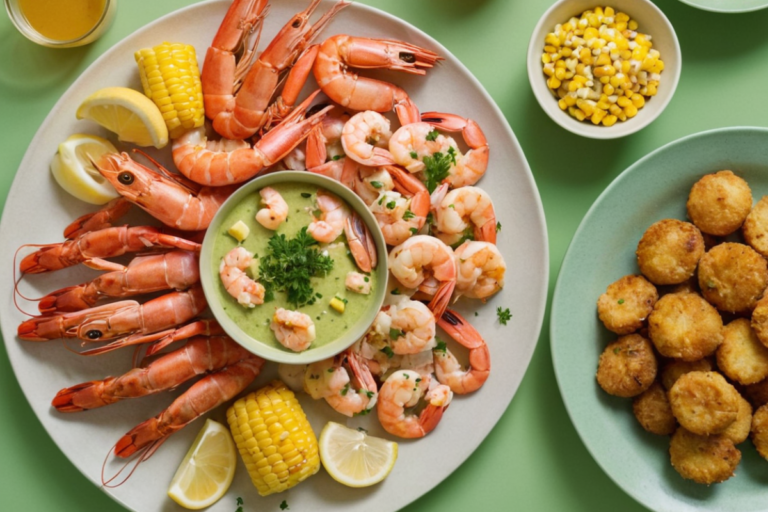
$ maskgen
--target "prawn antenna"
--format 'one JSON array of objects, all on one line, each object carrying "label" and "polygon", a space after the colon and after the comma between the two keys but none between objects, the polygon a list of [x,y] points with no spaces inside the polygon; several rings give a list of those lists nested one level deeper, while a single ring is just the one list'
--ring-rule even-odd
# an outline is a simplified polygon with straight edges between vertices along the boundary
[{"label": "prawn antenna", "polygon": [[[101,477],[102,485],[107,488],[116,488],[127,482],[138,468],[140,464],[148,460],[168,437],[164,437],[157,440],[138,451],[135,458],[127,460],[118,471],[114,475],[107,479],[105,477],[106,466],[113,452],[117,445],[117,442],[110,448],[105,458],[102,466]],[[124,478],[116,483],[112,483],[130,466],[130,470]]]}]

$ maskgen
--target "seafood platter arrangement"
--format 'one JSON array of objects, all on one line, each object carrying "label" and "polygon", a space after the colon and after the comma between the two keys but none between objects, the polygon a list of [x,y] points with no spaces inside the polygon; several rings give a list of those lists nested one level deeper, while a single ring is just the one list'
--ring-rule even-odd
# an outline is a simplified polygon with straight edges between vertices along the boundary
[{"label": "seafood platter arrangement", "polygon": [[[475,449],[506,409],[529,363],[543,319],[548,270],[546,232],[540,200],[527,163],[502,114],[472,75],[438,43],[395,17],[341,0],[235,0],[203,3],[172,13],[128,37],[94,63],[60,100],[30,146],[8,199],[0,233],[17,251],[2,258],[15,271],[0,315],[9,357],[32,408],[61,449],[83,473],[131,510],[230,509],[232,504],[316,510],[396,510],[437,485]],[[46,218],[34,232],[10,220],[9,210],[29,221]],[[474,96],[471,107],[459,97]]]}]

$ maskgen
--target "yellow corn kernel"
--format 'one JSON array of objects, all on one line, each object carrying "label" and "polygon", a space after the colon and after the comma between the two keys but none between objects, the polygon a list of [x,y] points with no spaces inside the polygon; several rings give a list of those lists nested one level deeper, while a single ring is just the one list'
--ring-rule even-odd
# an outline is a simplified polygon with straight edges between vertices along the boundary
[{"label": "yellow corn kernel", "polygon": [[575,116],[577,120],[582,121],[586,118],[586,116],[584,112],[582,110],[578,109],[574,109],[575,113],[574,114],[574,118]]},{"label": "yellow corn kernel", "polygon": [[556,79],[561,81],[565,79],[566,70],[563,68],[556,68],[554,75]]},{"label": "yellow corn kernel", "polygon": [[547,80],[547,84],[549,88],[555,90],[559,88],[562,82],[555,77],[551,77]]},{"label": "yellow corn kernel", "polygon": [[638,46],[633,49],[631,58],[638,61],[642,61],[646,58],[648,51],[647,47],[642,46]]},{"label": "yellow corn kernel", "polygon": [[577,104],[577,97],[575,96],[570,93],[564,97],[563,100],[569,108]]},{"label": "yellow corn kernel", "polygon": [[622,108],[615,104],[611,104],[608,110],[610,112],[609,113],[615,116],[617,116],[621,113],[623,112]]},{"label": "yellow corn kernel", "polygon": [[578,75],[585,76],[585,70],[586,66],[582,63],[578,63],[575,68],[577,76]]},{"label": "yellow corn kernel", "polygon": [[603,100],[604,99],[599,100],[596,105],[597,109],[608,110],[611,104],[607,97]]},{"label": "yellow corn kernel", "polygon": [[617,120],[617,116],[613,115],[606,115],[602,120],[602,124],[607,127],[613,126],[616,122]]},{"label": "yellow corn kernel", "polygon": [[591,120],[593,124],[598,125],[606,115],[608,113],[604,110],[600,108],[596,109],[591,117]]},{"label": "yellow corn kernel", "polygon": [[544,66],[543,70],[544,74],[548,76],[549,77],[554,76],[555,72],[554,67],[552,67]]},{"label": "yellow corn kernel", "polygon": [[274,381],[262,388],[236,401],[227,411],[227,419],[235,441],[253,483],[260,495],[264,496],[289,489],[317,472],[320,466],[317,441],[314,433],[294,394],[281,381]]},{"label": "yellow corn kernel", "polygon": [[605,65],[603,66],[599,66],[594,68],[593,73],[595,77],[614,76],[616,72],[615,68],[611,65]]},{"label": "yellow corn kernel", "polygon": [[190,45],[166,42],[151,48],[139,50],[134,55],[139,71],[140,77],[145,94],[157,105],[163,116],[171,138],[178,138],[185,132],[203,125],[204,117],[203,101],[200,74],[194,48]]},{"label": "yellow corn kernel", "polygon": [[625,55],[622,53],[629,50],[629,42],[623,35],[621,36],[616,38],[615,41],[617,48],[621,53],[622,51],[621,55]]},{"label": "yellow corn kernel", "polygon": [[600,35],[599,34],[597,29],[593,27],[588,27],[584,32],[584,39],[586,40],[590,40],[598,37]]},{"label": "yellow corn kernel", "polygon": [[[555,52],[556,50],[555,48],[560,46],[561,44],[560,39],[557,35],[553,33],[549,33],[545,38],[545,44],[551,47],[555,47],[550,52]],[[550,51],[545,48],[545,51]]]},{"label": "yellow corn kernel", "polygon": [[656,62],[653,66],[649,71],[653,73],[661,73],[664,69],[664,62],[660,59],[656,61]]},{"label": "yellow corn kernel", "polygon": [[625,107],[624,108],[624,112],[628,118],[631,118],[637,115],[638,111],[637,107],[636,107],[632,104],[629,105]]},{"label": "yellow corn kernel", "polygon": [[617,21],[614,28],[619,31],[622,32],[627,29],[627,22],[625,21]]},{"label": "yellow corn kernel", "polygon": [[618,98],[617,103],[619,106],[623,108],[633,104],[632,103],[631,101],[628,97],[624,96],[622,96]]},{"label": "yellow corn kernel", "polygon": [[250,231],[248,227],[242,220],[239,220],[229,228],[227,232],[240,243],[249,235]]},{"label": "yellow corn kernel", "polygon": [[560,49],[560,51],[561,55],[566,58],[571,57],[572,53],[572,49],[567,47],[564,47]]},{"label": "yellow corn kernel", "polygon": [[600,77],[599,80],[603,85],[610,83],[610,81],[611,77],[607,76],[602,76],[604,77]]},{"label": "yellow corn kernel", "polygon": [[577,80],[575,79],[579,77],[578,75],[574,77],[574,79],[569,82],[568,83],[568,91],[569,93],[573,93],[577,91],[580,87],[579,82],[575,81]]},{"label": "yellow corn kernel", "polygon": [[629,61],[632,57],[632,51],[628,49],[624,49],[620,51],[620,59],[623,61]]},{"label": "yellow corn kernel", "polygon": [[579,109],[584,112],[586,117],[590,117],[594,111],[594,107],[591,103],[586,100],[578,99],[576,104]]},{"label": "yellow corn kernel", "polygon": [[630,18],[626,13],[620,12],[615,16],[616,21],[623,22],[628,22]]},{"label": "yellow corn kernel", "polygon": [[555,61],[555,68],[566,68],[566,64],[564,60],[560,59],[559,59]]},{"label": "yellow corn kernel", "polygon": [[647,91],[646,96],[655,96],[657,93],[657,85],[653,83],[649,83],[647,87]]},{"label": "yellow corn kernel", "polygon": [[629,72],[630,74],[631,64],[628,60],[623,60],[621,63],[621,72],[628,76]]},{"label": "yellow corn kernel", "polygon": [[612,63],[610,55],[607,53],[601,53],[596,60],[595,63],[596,66],[602,66],[611,65]]},{"label": "yellow corn kernel", "polygon": [[345,309],[345,302],[341,299],[337,297],[333,297],[329,302],[329,306],[335,310],[340,313],[344,313]]},{"label": "yellow corn kernel", "polygon": [[553,54],[558,52],[558,48],[550,45],[546,45],[544,48],[544,51],[550,54]]},{"label": "yellow corn kernel", "polygon": [[640,69],[644,71],[648,71],[651,70],[658,60],[657,58],[650,56],[648,56],[642,61]]},{"label": "yellow corn kernel", "polygon": [[572,71],[565,71],[565,79],[569,79],[568,80],[573,78],[574,74]]},{"label": "yellow corn kernel", "polygon": [[602,7],[600,6],[598,6],[594,8],[594,14],[598,16],[603,16],[604,13]]},{"label": "yellow corn kernel", "polygon": [[587,82],[587,78],[585,76],[581,75],[577,75],[573,77],[573,81],[577,83],[579,87],[583,87],[586,83]]},{"label": "yellow corn kernel", "polygon": [[650,49],[652,46],[652,42],[647,39],[647,35],[639,33],[635,38],[635,42],[639,45],[640,45],[646,48],[646,49]]},{"label": "yellow corn kernel", "polygon": [[560,109],[564,111],[567,110],[568,106],[565,100],[566,99],[561,99],[558,101],[558,105]]},{"label": "yellow corn kernel", "polygon": [[603,91],[606,96],[610,96],[614,93],[615,87],[609,83],[604,85],[603,90]]},{"label": "yellow corn kernel", "polygon": [[615,13],[614,9],[612,7],[608,6],[607,5],[604,11],[604,15],[608,17],[614,17]]},{"label": "yellow corn kernel", "polygon": [[591,61],[592,56],[590,50],[587,48],[582,48],[580,52],[579,53],[579,58],[585,65],[589,65],[585,62],[585,60],[590,59]]},{"label": "yellow corn kernel", "polygon": [[545,64],[551,63],[552,61],[549,54],[547,53],[543,53],[542,56],[542,63]]},{"label": "yellow corn kernel", "polygon": [[567,22],[561,26],[562,31],[566,32],[566,33],[571,31],[574,30],[574,26],[570,22]]},{"label": "yellow corn kernel", "polygon": [[561,99],[568,93],[567,86],[566,87],[563,83],[557,90],[557,97]]},{"label": "yellow corn kernel", "polygon": [[639,109],[643,107],[645,103],[645,100],[643,96],[639,94],[633,94],[631,98],[632,103],[635,107]]},{"label": "yellow corn kernel", "polygon": [[600,18],[601,17],[594,13],[590,15],[589,15],[587,19],[590,27],[599,27],[601,24]]},{"label": "yellow corn kernel", "polygon": [[629,20],[628,23],[628,28],[631,30],[636,31],[638,28],[638,23],[634,20]]},{"label": "yellow corn kernel", "polygon": [[558,53],[554,53],[550,55],[552,61],[557,61],[561,59],[562,55]]}]

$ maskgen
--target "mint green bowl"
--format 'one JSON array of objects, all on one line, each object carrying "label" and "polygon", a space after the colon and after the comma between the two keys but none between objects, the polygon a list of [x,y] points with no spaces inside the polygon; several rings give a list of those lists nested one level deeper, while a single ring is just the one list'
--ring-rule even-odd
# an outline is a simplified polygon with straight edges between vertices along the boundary
[{"label": "mint green bowl", "polygon": [[[206,233],[200,256],[200,272],[203,289],[213,315],[229,336],[249,351],[269,361],[291,364],[306,364],[329,358],[346,349],[363,336],[379,311],[384,300],[388,275],[386,246],[383,235],[375,218],[363,201],[349,189],[338,182],[323,176],[304,171],[281,171],[257,178],[245,184],[230,196],[222,205],[214,217]],[[352,210],[359,214],[371,233],[375,242],[378,260],[378,264],[374,271],[377,277],[377,287],[373,291],[373,305],[352,325],[336,339],[317,348],[312,347],[302,352],[293,352],[288,349],[277,348],[252,337],[240,328],[227,314],[219,297],[218,288],[218,261],[213,261],[214,240],[228,214],[246,197],[267,186],[273,186],[282,183],[303,183],[321,187],[338,196],[346,202]]]}]

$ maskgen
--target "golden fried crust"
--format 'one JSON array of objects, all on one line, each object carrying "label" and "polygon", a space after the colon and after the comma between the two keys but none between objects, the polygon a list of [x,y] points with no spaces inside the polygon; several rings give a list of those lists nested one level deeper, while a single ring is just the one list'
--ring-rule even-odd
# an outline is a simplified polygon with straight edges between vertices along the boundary
[{"label": "golden fried crust", "polygon": [[699,260],[704,253],[704,242],[701,232],[693,224],[673,219],[664,219],[653,224],[646,230],[639,242],[636,252],[639,267],[642,273],[652,282],[658,285],[665,285],[682,283],[693,275]]},{"label": "golden fried crust", "polygon": [[608,286],[606,292],[599,297],[597,304],[599,318],[607,329],[620,335],[629,334],[639,329],[652,310],[653,306],[658,298],[658,293],[655,287],[642,276],[627,275]]},{"label": "golden fried crust", "polygon": [[752,418],[751,433],[751,438],[754,445],[760,455],[768,460],[768,405],[763,405],[756,410]]},{"label": "golden fried crust", "polygon": [[747,400],[740,396],[739,407],[736,420],[721,434],[730,439],[735,445],[737,445],[745,441],[748,437],[750,433],[752,421],[752,407]]},{"label": "golden fried crust", "polygon": [[747,245],[736,243],[724,243],[714,247],[701,258],[698,271],[699,286],[705,299],[722,311],[737,313],[744,313],[752,310],[768,285],[768,262],[753,249]]},{"label": "golden fried crust", "polygon": [[649,336],[659,352],[663,356],[681,359],[688,361],[694,361],[713,354],[722,341],[722,320],[718,312],[699,295],[690,293],[676,293],[663,296],[656,303],[653,310],[648,318]]},{"label": "golden fried crust", "polygon": [[671,438],[670,449],[671,462],[673,466],[682,477],[706,485],[722,482],[734,475],[734,471],[741,459],[741,453],[730,439],[722,435],[706,436],[697,435],[680,426]]},{"label": "golden fried crust", "polygon": [[716,372],[708,372],[694,371],[682,375],[672,387],[668,395],[673,414],[680,424],[688,430],[698,435],[708,435],[721,433],[735,421],[738,415],[740,395],[732,385],[727,382],[723,376]]},{"label": "golden fried crust", "polygon": [[752,385],[745,386],[743,391],[747,398],[755,408],[757,408],[768,403],[768,378],[762,381]]},{"label": "golden fried crust", "polygon": [[600,357],[596,378],[601,388],[611,395],[623,397],[635,397],[650,387],[654,380],[657,372],[657,363],[651,343],[640,335],[631,334],[622,337],[607,346]]},{"label": "golden fried crust", "polygon": [[636,418],[640,424],[646,431],[659,435],[668,435],[673,433],[677,425],[668,400],[666,392],[660,383],[655,382],[644,392],[633,399],[633,411]]},{"label": "golden fried crust", "polygon": [[709,359],[698,359],[700,360],[692,361],[674,360],[664,365],[661,370],[661,382],[665,389],[669,391],[672,387],[679,377],[686,373],[693,371],[708,371],[712,370],[712,364]]},{"label": "golden fried crust", "polygon": [[752,198],[751,191],[746,181],[727,170],[703,176],[691,189],[687,203],[688,216],[697,227],[703,232],[718,236],[724,236],[734,232],[743,224],[752,207]]},{"label": "golden fried crust", "polygon": [[742,231],[746,242],[759,253],[765,257],[768,257],[768,196],[763,196],[752,209],[748,215],[742,227]]},{"label": "golden fried crust", "polygon": [[726,325],[723,330],[723,342],[718,348],[716,354],[718,368],[730,379],[744,385],[754,384],[768,377],[768,348],[761,344],[750,325],[750,321],[744,318],[739,318]]},{"label": "golden fried crust", "polygon": [[751,325],[758,339],[764,346],[768,347],[768,296],[763,296],[756,304],[751,317]]}]

